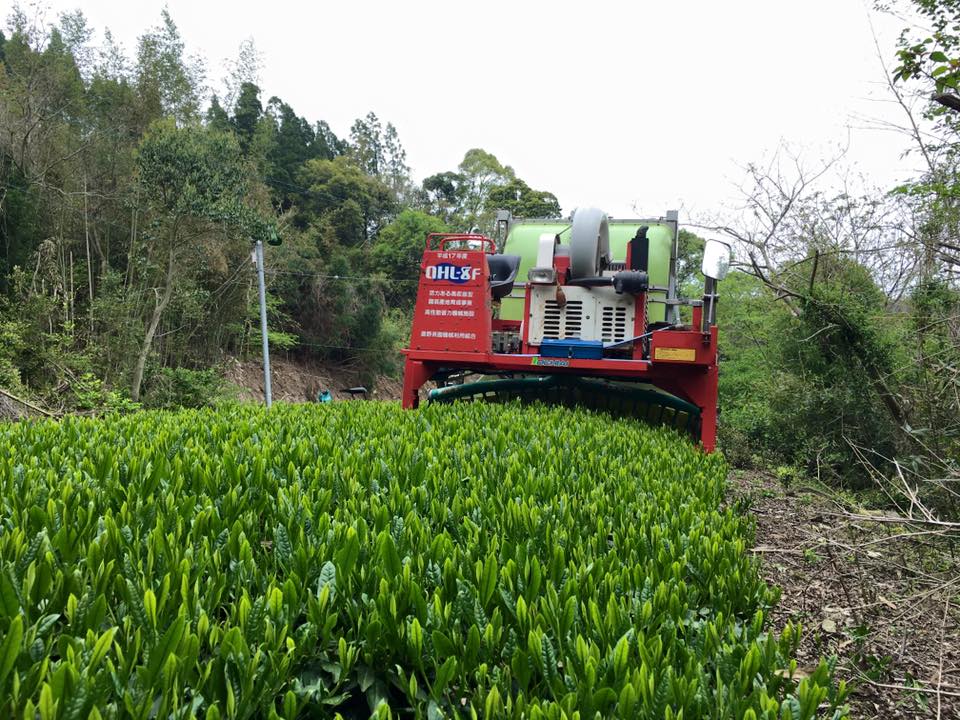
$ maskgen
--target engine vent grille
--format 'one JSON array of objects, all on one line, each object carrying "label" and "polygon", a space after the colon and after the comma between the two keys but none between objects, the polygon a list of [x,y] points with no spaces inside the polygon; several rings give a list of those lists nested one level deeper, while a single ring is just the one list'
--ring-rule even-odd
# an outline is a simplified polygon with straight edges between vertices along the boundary
[{"label": "engine vent grille", "polygon": [[543,338],[550,339],[580,338],[582,333],[583,317],[583,301],[569,301],[562,307],[554,300],[547,300],[545,304],[543,328]]},{"label": "engine vent grille", "polygon": [[627,308],[622,306],[614,306],[604,305],[601,310],[601,339],[604,343],[619,342],[627,339]]}]

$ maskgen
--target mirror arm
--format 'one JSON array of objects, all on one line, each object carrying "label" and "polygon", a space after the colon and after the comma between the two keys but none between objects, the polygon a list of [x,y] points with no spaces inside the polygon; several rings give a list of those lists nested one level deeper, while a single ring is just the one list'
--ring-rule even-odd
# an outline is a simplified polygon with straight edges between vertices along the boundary
[{"label": "mirror arm", "polygon": [[710,277],[705,277],[703,301],[702,324],[701,332],[708,333],[711,327],[716,324],[716,307],[718,298],[717,287],[718,281]]}]

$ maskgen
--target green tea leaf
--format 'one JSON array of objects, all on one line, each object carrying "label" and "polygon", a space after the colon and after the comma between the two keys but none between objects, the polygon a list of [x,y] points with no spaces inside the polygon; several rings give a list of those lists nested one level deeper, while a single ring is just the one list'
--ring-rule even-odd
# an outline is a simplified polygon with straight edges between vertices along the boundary
[{"label": "green tea leaf", "polygon": [[14,665],[19,654],[23,635],[23,615],[16,614],[10,622],[10,626],[2,643],[0,643],[0,689],[4,688],[4,682]]},{"label": "green tea leaf", "polygon": [[347,529],[346,536],[342,545],[335,555],[336,564],[339,578],[349,578],[359,556],[360,548],[359,539],[355,528],[351,527]]},{"label": "green tea leaf", "polygon": [[89,666],[90,670],[95,670],[110,648],[114,637],[118,628],[114,627],[109,629],[101,634],[101,636],[97,639],[90,657]]},{"label": "green tea leaf", "polygon": [[176,651],[183,636],[186,625],[184,616],[178,616],[171,624],[155,645],[150,649],[148,665],[144,681],[147,687],[151,686],[158,680],[161,671],[168,657]]},{"label": "green tea leaf", "polygon": [[432,687],[434,697],[438,698],[442,695],[446,688],[457,672],[457,660],[453,657],[449,657],[438,669]]},{"label": "green tea leaf", "polygon": [[387,529],[381,532],[377,542],[379,550],[379,555],[380,561],[387,577],[398,577],[402,570],[402,563],[392,536]]},{"label": "green tea leaf", "polygon": [[456,654],[456,649],[449,637],[439,630],[434,630],[431,635],[434,651],[438,657],[448,657]]},{"label": "green tea leaf", "polygon": [[318,598],[321,595],[324,588],[329,588],[330,598],[332,600],[335,592],[337,583],[336,566],[331,562],[327,560],[321,568],[318,579],[317,594]]}]

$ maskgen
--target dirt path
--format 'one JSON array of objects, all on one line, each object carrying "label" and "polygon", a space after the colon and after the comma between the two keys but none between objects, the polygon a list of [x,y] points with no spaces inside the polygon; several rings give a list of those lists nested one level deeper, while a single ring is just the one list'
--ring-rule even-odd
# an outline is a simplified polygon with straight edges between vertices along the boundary
[{"label": "dirt path", "polygon": [[802,622],[805,636],[797,658],[802,670],[812,670],[819,657],[837,655],[837,675],[853,687],[850,700],[852,718],[960,718],[960,566],[954,548],[941,535],[919,534],[905,524],[874,521],[870,510],[856,507],[832,492],[812,487],[788,488],[766,473],[735,471],[732,476],[732,502],[756,519],[755,554],[760,558],[766,580],[782,589],[781,601],[772,611],[773,626],[779,630],[789,621]]}]

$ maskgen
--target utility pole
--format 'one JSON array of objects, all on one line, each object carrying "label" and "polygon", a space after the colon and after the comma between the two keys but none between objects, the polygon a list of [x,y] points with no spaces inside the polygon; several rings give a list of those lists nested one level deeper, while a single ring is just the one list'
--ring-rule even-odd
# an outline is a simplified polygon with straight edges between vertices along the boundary
[{"label": "utility pole", "polygon": [[263,242],[258,238],[255,248],[255,262],[257,267],[260,315],[262,338],[262,349],[264,380],[265,403],[268,410],[272,405],[272,393],[267,322],[265,292]]}]

